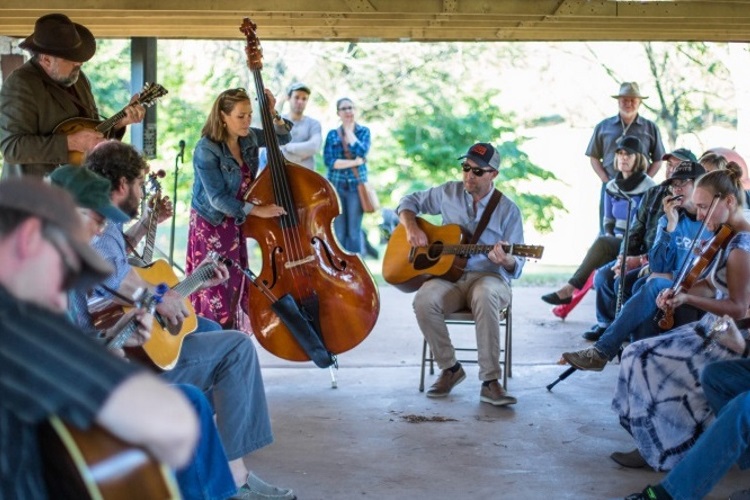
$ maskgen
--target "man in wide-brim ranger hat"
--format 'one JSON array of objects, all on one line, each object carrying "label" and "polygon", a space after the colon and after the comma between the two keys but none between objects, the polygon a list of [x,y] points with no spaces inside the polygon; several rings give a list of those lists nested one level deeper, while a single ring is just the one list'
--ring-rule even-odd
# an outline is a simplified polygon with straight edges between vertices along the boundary
[{"label": "man in wide-brim ranger hat", "polygon": [[617,115],[605,119],[596,125],[588,146],[585,153],[589,158],[591,166],[602,183],[602,190],[600,194],[600,232],[602,220],[604,184],[615,177],[615,154],[617,141],[623,136],[633,136],[639,139],[643,148],[643,152],[650,162],[647,173],[650,177],[654,177],[662,164],[662,157],[665,153],[659,130],[655,123],[639,115],[639,108],[643,99],[649,97],[642,95],[636,82],[623,82],[620,87],[619,92],[611,97],[618,100],[619,111]]},{"label": "man in wide-brim ranger hat", "polygon": [[[100,118],[89,80],[81,70],[83,64],[95,55],[96,42],[91,31],[62,14],[55,13],[42,16],[36,20],[33,33],[19,43],[19,47],[29,51],[31,58],[8,77],[0,90],[0,151],[4,157],[3,177],[14,175],[46,175],[59,165],[67,162],[70,151],[85,153],[106,138],[93,128],[83,128],[68,134],[53,134],[54,129],[65,120],[78,117],[96,120]],[[125,115],[113,128],[112,137],[121,138],[128,124],[140,122],[145,115],[145,108],[137,103],[125,109]]]}]

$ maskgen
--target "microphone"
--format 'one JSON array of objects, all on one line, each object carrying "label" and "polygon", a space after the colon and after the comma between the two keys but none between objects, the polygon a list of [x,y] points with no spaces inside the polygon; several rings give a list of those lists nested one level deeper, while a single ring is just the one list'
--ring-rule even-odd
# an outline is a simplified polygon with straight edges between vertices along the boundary
[{"label": "microphone", "polygon": [[184,140],[180,140],[179,143],[179,149],[178,158],[180,158],[181,163],[184,163],[184,152],[186,144]]}]

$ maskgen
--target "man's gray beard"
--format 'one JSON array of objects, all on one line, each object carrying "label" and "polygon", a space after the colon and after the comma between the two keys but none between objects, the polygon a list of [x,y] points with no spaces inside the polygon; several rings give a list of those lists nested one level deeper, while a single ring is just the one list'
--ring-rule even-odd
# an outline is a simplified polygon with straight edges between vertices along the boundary
[{"label": "man's gray beard", "polygon": [[64,87],[70,87],[74,85],[77,81],[80,75],[80,71],[78,71],[66,79],[58,80],[58,83]]}]

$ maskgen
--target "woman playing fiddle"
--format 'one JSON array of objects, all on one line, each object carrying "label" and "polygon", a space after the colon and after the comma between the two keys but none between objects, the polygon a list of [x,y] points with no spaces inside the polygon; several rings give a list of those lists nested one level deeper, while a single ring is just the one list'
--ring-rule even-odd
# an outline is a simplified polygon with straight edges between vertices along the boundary
[{"label": "woman playing fiddle", "polygon": [[[189,274],[203,261],[211,250],[240,264],[243,268],[247,267],[247,249],[241,227],[247,216],[267,218],[283,215],[285,210],[276,204],[256,205],[243,201],[242,197],[258,173],[258,149],[266,145],[262,129],[251,128],[252,108],[249,96],[244,89],[229,89],[218,96],[204,125],[193,155],[194,181],[191,204],[186,269]],[[243,324],[236,317],[242,309],[236,304],[246,307],[247,302],[242,291],[243,275],[236,269],[230,271],[230,278],[225,283],[191,294],[190,299],[198,315],[216,321],[225,329],[237,328]],[[277,114],[272,121],[280,144],[289,143],[291,124]],[[270,91],[264,91],[271,110],[276,102]]]},{"label": "woman playing fiddle", "polygon": [[620,417],[620,422],[633,437],[638,448],[632,452],[613,454],[612,458],[625,465],[634,466],[648,465],[658,470],[668,470],[676,465],[714,418],[700,385],[702,368],[711,362],[738,357],[737,353],[720,342],[707,342],[706,335],[717,320],[726,315],[736,320],[747,316],[750,305],[750,226],[743,213],[744,192],[741,183],[742,171],[737,165],[729,165],[726,169],[707,173],[697,181],[693,194],[699,220],[705,220],[707,230],[722,234],[728,229],[726,238],[717,245],[708,245],[716,250],[705,277],[701,276],[686,290],[678,286],[663,291],[657,298],[657,306],[662,310],[686,304],[705,310],[707,314],[699,321],[684,325],[657,337],[636,342],[627,347],[623,354],[613,407]]}]

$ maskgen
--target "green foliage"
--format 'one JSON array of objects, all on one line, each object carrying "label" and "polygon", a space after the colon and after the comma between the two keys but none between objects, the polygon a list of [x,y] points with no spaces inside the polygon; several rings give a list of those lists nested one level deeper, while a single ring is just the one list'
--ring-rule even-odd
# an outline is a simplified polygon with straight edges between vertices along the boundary
[{"label": "green foliage", "polygon": [[474,142],[491,142],[497,148],[501,158],[500,170],[496,181],[497,187],[518,204],[525,219],[541,232],[551,232],[555,211],[564,209],[561,202],[556,196],[532,193],[527,190],[534,180],[557,181],[555,174],[532,163],[521,148],[524,138],[515,136],[514,116],[500,113],[499,108],[493,105],[491,95],[466,96],[451,100],[449,96],[438,96],[433,92],[421,105],[415,106],[396,126],[392,133],[402,151],[409,168],[401,169],[392,182],[392,188],[408,186],[406,191],[425,189],[432,185],[461,178],[458,159]]}]

